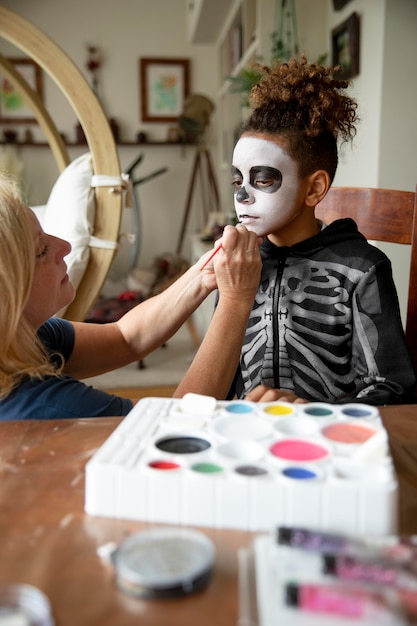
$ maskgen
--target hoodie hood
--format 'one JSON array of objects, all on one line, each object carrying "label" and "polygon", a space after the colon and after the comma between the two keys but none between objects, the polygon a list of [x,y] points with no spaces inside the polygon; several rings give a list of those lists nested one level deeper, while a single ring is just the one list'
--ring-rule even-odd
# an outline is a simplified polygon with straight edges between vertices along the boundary
[{"label": "hoodie hood", "polygon": [[307,254],[310,256],[336,244],[345,243],[354,240],[361,240],[366,241],[366,239],[358,230],[356,223],[351,218],[344,218],[333,222],[327,226],[314,236],[289,247],[284,246],[280,247],[276,246],[266,237],[261,244],[260,250],[262,259],[287,258],[288,256],[297,257],[303,257]]}]

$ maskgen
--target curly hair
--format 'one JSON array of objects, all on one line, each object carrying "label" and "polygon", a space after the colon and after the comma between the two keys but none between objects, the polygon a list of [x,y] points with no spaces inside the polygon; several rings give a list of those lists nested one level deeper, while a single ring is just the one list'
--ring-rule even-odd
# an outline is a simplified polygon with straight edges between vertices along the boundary
[{"label": "curly hair", "polygon": [[251,89],[250,100],[253,111],[241,128],[241,133],[257,133],[272,136],[278,135],[286,140],[287,148],[292,158],[298,162],[300,176],[304,177],[319,169],[325,169],[333,180],[337,165],[337,144],[339,140],[346,141],[352,140],[356,134],[357,102],[342,91],[349,86],[349,82],[333,78],[341,67],[326,67],[313,63],[308,63],[306,57],[302,55],[301,60],[291,59],[283,64],[277,61],[270,66],[256,66],[261,76],[260,81]]}]

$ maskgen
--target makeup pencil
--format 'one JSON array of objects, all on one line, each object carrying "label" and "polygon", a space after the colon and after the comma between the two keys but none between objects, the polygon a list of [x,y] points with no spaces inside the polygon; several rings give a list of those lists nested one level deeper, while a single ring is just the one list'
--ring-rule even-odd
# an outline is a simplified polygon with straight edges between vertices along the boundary
[{"label": "makeup pencil", "polygon": [[212,253],[202,266],[200,269],[201,272],[206,266],[213,258],[222,247],[222,244],[220,244]]}]

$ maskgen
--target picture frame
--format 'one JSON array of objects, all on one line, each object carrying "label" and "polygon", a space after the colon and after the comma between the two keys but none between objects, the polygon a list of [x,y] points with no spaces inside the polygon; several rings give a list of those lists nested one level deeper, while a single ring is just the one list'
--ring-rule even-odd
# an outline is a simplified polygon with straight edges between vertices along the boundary
[{"label": "picture frame", "polygon": [[332,62],[333,66],[341,65],[342,69],[337,75],[337,79],[345,80],[350,79],[359,74],[360,46],[360,19],[358,14],[354,12],[344,21],[338,26],[332,30]]},{"label": "picture frame", "polygon": [[352,0],[333,0],[333,7],[335,11],[339,11],[343,9],[345,5],[349,3]]},{"label": "picture frame", "polygon": [[190,60],[183,58],[141,58],[139,63],[141,116],[142,121],[149,122],[175,122],[183,111],[185,101],[190,94]]},{"label": "picture frame", "polygon": [[[36,124],[37,122],[30,107],[26,103],[7,77],[1,74],[0,69],[0,123],[13,123]],[[7,60],[14,65],[17,71],[21,74],[28,84],[37,94],[43,102],[43,84],[42,71],[39,65],[33,60],[26,58],[8,58]]]}]

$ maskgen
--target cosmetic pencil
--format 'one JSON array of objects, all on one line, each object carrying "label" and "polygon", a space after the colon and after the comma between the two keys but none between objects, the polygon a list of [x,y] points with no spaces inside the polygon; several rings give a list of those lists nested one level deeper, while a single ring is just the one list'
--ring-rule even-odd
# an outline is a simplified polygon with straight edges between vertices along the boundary
[{"label": "cosmetic pencil", "polygon": [[208,264],[222,247],[222,246],[221,242],[220,245],[218,245],[209,257],[205,262],[200,269],[201,272]]}]

